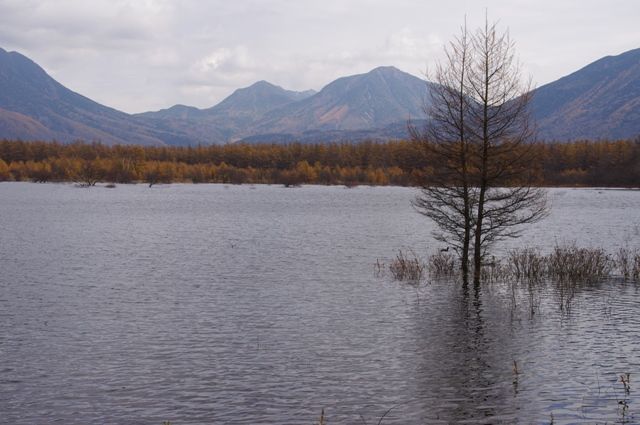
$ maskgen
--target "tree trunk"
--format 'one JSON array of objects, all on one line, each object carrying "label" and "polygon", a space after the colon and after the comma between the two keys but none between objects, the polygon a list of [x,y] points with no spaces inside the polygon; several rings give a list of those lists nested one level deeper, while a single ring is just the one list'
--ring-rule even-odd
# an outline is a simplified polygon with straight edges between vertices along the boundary
[{"label": "tree trunk", "polygon": [[480,191],[480,195],[479,199],[477,220],[475,232],[474,255],[474,285],[476,288],[480,286],[480,282],[482,263],[482,255],[481,251],[482,247],[482,229],[484,210],[484,203],[485,189],[483,186]]},{"label": "tree trunk", "polygon": [[465,229],[465,239],[463,243],[463,248],[461,258],[461,264],[463,285],[466,286],[468,285],[469,277],[469,254],[470,238],[470,234],[469,229]]}]

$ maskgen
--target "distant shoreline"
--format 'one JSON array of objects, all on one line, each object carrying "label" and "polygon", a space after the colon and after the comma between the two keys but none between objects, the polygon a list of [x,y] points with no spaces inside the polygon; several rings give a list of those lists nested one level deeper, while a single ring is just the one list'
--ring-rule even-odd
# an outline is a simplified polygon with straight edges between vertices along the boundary
[{"label": "distant shoreline", "polygon": [[[415,141],[401,141],[352,143],[261,145],[238,144],[190,147],[146,147],[134,145],[108,145],[79,143],[67,144],[0,140],[0,181],[75,182],[90,187],[100,182],[119,184],[139,182],[152,185],[178,182],[244,184],[278,184],[293,186],[308,184],[356,186],[360,185],[413,187],[428,186],[444,165],[430,158],[428,145]],[[543,143],[531,145],[534,154],[526,177],[526,185],[544,187],[640,188],[640,142],[628,140],[614,141],[585,141],[565,143]],[[500,183],[506,187],[519,182],[505,179]]]},{"label": "distant shoreline", "polygon": [[[344,187],[345,189],[366,188],[403,188],[420,190],[421,186],[416,186],[361,184],[349,186],[342,184],[315,184],[313,183],[290,186],[286,186],[280,183],[231,183],[215,182],[195,183],[188,181],[177,181],[171,182],[154,184],[152,187],[174,185],[199,186],[209,185],[247,187],[257,186],[280,187],[290,189],[309,187]],[[45,184],[74,186],[80,189],[84,189],[92,187],[110,189],[120,186],[148,186],[148,183],[142,181],[123,183],[99,182],[94,185],[89,186],[73,181],[57,181],[37,182],[26,180],[20,181],[0,181],[0,184],[24,183],[41,185]],[[629,187],[609,186],[611,187],[601,186],[534,186],[546,189],[596,190],[601,191],[640,191],[640,186]]]}]

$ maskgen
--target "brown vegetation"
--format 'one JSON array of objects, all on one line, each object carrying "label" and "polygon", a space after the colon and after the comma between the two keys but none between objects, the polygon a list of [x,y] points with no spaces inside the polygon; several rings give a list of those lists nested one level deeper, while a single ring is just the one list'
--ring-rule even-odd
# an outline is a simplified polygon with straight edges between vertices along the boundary
[{"label": "brown vegetation", "polygon": [[625,279],[629,279],[637,281],[640,281],[640,250],[636,249],[634,250],[627,248],[620,248],[615,256],[615,262],[618,267],[621,274]]},{"label": "brown vegetation", "polygon": [[435,254],[434,254],[429,257],[428,269],[431,275],[435,277],[441,277],[454,276],[458,268],[456,263],[457,257],[451,252],[447,252],[441,251]]},{"label": "brown vegetation", "polygon": [[[602,248],[594,248],[578,247],[575,243],[555,245],[548,254],[543,254],[538,248],[524,247],[511,250],[502,258],[493,258],[483,263],[483,280],[490,282],[506,281],[534,283],[544,281],[549,281],[589,286],[594,283],[613,278],[634,282],[640,282],[640,249],[620,248],[613,256]],[[420,266],[421,276],[426,268],[431,278],[461,278],[460,258],[452,252],[441,250],[428,257],[427,265],[423,264],[412,250],[405,252],[399,250],[396,258],[390,261],[389,268],[393,276],[407,276],[404,272],[412,265]],[[374,274],[379,277],[385,276],[386,265],[378,259],[374,266]]]},{"label": "brown vegetation", "polygon": [[[332,144],[245,145],[241,144],[201,147],[172,147],[112,146],[79,143],[69,144],[0,140],[0,181],[72,182],[91,183],[95,181],[119,183],[147,182],[153,184],[166,182],[231,183],[309,184],[418,186],[429,183],[438,168],[442,166],[431,158],[419,143],[407,141],[392,141],[384,143]],[[539,184],[545,186],[565,186],[640,187],[640,141],[622,141],[551,143],[536,145],[536,161],[531,163],[531,170],[536,174]]]},{"label": "brown vegetation", "polygon": [[399,250],[396,258],[391,261],[389,265],[389,270],[393,278],[400,281],[408,281],[417,283],[422,279],[424,272],[425,266],[415,254],[410,250],[406,252]]}]

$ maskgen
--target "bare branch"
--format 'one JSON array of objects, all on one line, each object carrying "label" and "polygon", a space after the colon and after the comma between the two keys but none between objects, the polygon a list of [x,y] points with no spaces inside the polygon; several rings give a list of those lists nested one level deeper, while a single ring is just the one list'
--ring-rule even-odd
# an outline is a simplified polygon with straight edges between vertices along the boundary
[{"label": "bare branch", "polygon": [[422,142],[434,170],[413,203],[417,211],[434,221],[438,229],[433,236],[453,247],[460,256],[464,278],[468,265],[470,252],[474,257],[474,282],[478,283],[481,259],[492,244],[506,238],[519,237],[522,226],[542,219],[548,214],[545,191],[534,186],[534,174],[530,168],[533,158],[535,135],[529,112],[531,82],[522,80],[520,66],[515,56],[515,46],[507,32],[499,33],[496,26],[486,21],[483,27],[469,35],[465,25],[461,31],[446,47],[444,60],[436,66],[433,83],[430,87],[430,106],[426,109],[428,126],[422,131],[411,128],[412,139]]}]

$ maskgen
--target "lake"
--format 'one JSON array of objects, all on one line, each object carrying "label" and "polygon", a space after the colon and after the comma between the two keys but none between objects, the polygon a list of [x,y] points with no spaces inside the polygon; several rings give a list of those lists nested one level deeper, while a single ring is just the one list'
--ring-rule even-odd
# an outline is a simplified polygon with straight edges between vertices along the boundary
[{"label": "lake", "polygon": [[[389,410],[382,424],[467,423],[640,423],[640,286],[617,279],[594,285],[576,295],[571,312],[560,311],[553,289],[540,291],[536,314],[531,315],[526,292],[487,283],[478,296],[465,294],[454,282],[430,281],[417,287],[374,276],[375,259],[390,259],[398,249],[410,248],[424,258],[443,247],[431,238],[432,225],[409,206],[416,189],[388,187],[305,187],[198,185],[120,185],[116,188],[79,188],[66,184],[0,183],[0,423],[124,424],[313,424],[324,407],[328,424],[375,424]],[[552,212],[547,219],[527,229],[521,238],[495,248],[498,254],[525,244],[549,251],[557,242],[602,247],[612,252],[623,246],[640,248],[640,190],[551,189]],[[630,373],[631,387],[627,393],[619,375]]]}]

